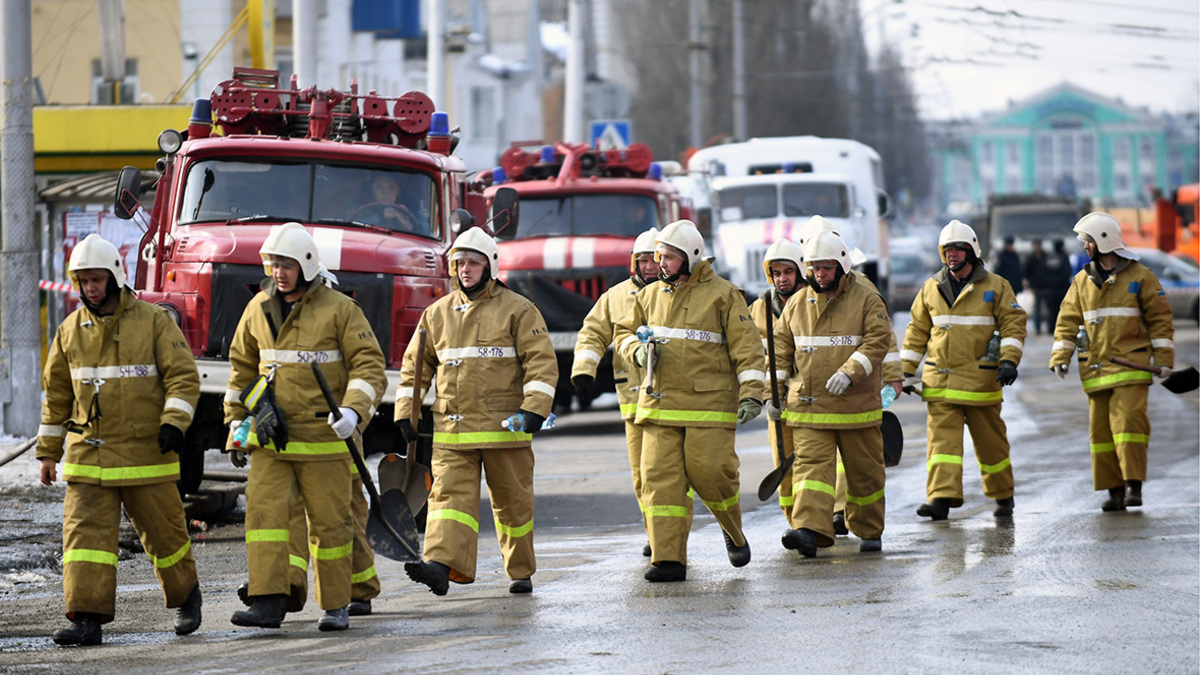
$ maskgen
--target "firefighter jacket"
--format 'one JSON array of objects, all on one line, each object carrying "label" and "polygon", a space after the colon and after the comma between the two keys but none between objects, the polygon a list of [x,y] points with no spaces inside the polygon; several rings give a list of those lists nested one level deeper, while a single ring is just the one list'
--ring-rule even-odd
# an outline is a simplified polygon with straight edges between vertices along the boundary
[{"label": "firefighter jacket", "polygon": [[[647,285],[637,276],[633,276],[604,292],[584,319],[582,327],[578,335],[572,371],[572,379],[580,375],[595,377],[599,361],[613,341],[616,322],[628,314],[640,289]],[[622,417],[627,420],[634,420],[636,412],[637,394],[644,377],[644,370],[614,352],[613,359],[614,378]]]},{"label": "firefighter jacket", "polygon": [[[881,425],[882,411],[880,399],[882,363],[888,349],[891,324],[884,301],[880,295],[858,281],[859,273],[851,271],[839,281],[839,292],[831,301],[825,293],[810,286],[792,296],[775,326],[776,355],[780,378],[790,377],[784,421],[794,427],[833,429],[871,428]],[[827,381],[839,370],[850,378],[851,384],[839,397],[826,390]]]},{"label": "firefighter jacket", "polygon": [[1084,391],[1089,393],[1126,385],[1152,383],[1152,374],[1111,363],[1109,358],[1114,356],[1145,365],[1152,365],[1174,367],[1174,353],[1172,313],[1164,291],[1154,274],[1141,263],[1123,259],[1104,281],[1095,263],[1090,263],[1075,276],[1060,309],[1050,366],[1069,363],[1079,326],[1084,324],[1089,341],[1087,352],[1081,351],[1078,358],[1079,373]]},{"label": "firefighter jacket", "polygon": [[[911,318],[901,352],[902,366],[905,373],[916,373],[921,359],[925,357],[922,398],[926,401],[939,400],[962,405],[990,405],[1002,402],[1002,385],[995,380],[1000,360],[1020,364],[1026,332],[1026,313],[1019,305],[1009,283],[998,275],[988,272],[984,264],[976,264],[958,296],[954,297],[949,278],[949,270],[945,266],[924,283],[912,305]],[[999,331],[999,357],[993,361],[988,358],[988,344],[995,331]]]},{"label": "firefighter jacket", "polygon": [[[266,449],[285,461],[349,460],[346,441],[340,440],[328,423],[329,406],[311,371],[311,362],[319,362],[332,393],[341,399],[337,406],[351,408],[358,414],[360,430],[371,420],[387,386],[383,353],[368,321],[356,301],[315,279],[285,318],[282,303],[272,278],[263,280],[260,292],[251,299],[240,318],[229,352],[231,372],[225,398],[225,423],[250,416],[240,399],[243,390],[259,375],[272,375],[275,402],[285,421],[289,439],[284,451],[277,451],[272,443]],[[250,445],[259,446],[254,434],[250,435]]]},{"label": "firefighter jacket", "polygon": [[762,369],[765,357],[742,292],[735,286],[717,275],[707,260],[695,265],[690,277],[677,285],[658,283],[647,286],[639,292],[630,313],[618,321],[614,343],[621,357],[631,362],[640,342],[635,332],[643,324],[652,330],[654,338],[660,340],[655,365],[653,394],[640,389],[636,421],[672,426],[736,428],[739,400],[748,398],[762,402],[765,374]]},{"label": "firefighter jacket", "polygon": [[48,352],[42,383],[45,394],[36,457],[58,461],[66,455],[61,474],[66,481],[106,486],[142,485],[177,481],[180,470],[178,454],[161,452],[157,442],[160,426],[167,423],[185,432],[191,423],[200,392],[200,380],[191,350],[178,326],[160,309],[136,298],[125,289],[115,313],[100,317],[84,306],[69,315],[59,328]]},{"label": "firefighter jacket", "polygon": [[557,361],[544,319],[532,302],[493,279],[472,301],[454,281],[456,290],[433,303],[423,313],[418,326],[428,331],[421,382],[414,387],[414,369],[418,341],[411,339],[404,357],[395,408],[398,419],[407,416],[415,389],[423,399],[436,372],[436,399],[431,409],[434,414],[434,448],[471,450],[526,446],[532,439],[531,433],[505,430],[500,423],[521,409],[547,418],[552,410],[558,373]]}]

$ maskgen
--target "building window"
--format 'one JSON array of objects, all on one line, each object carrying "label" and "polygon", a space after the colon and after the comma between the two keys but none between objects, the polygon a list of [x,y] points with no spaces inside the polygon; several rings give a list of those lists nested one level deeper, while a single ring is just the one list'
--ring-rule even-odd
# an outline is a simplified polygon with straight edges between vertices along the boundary
[{"label": "building window", "polygon": [[1130,157],[1130,143],[1128,137],[1116,137],[1114,140],[1114,160],[1119,161],[1128,161]]},{"label": "building window", "polygon": [[1128,174],[1120,173],[1114,175],[1114,192],[1116,196],[1128,196],[1130,187]]},{"label": "building window", "polygon": [[1140,156],[1143,161],[1154,161],[1154,143],[1151,137],[1147,136],[1141,139],[1140,148]]},{"label": "building window", "polygon": [[1010,164],[1015,165],[1019,164],[1020,160],[1020,149],[1018,141],[1009,141],[1007,144],[1007,160]]},{"label": "building window", "polygon": [[991,141],[982,141],[980,144],[980,158],[982,163],[987,164],[994,162],[993,153],[993,145]]},{"label": "building window", "polygon": [[495,138],[496,125],[497,121],[495,106],[495,89],[491,87],[472,87],[470,91],[471,139],[476,140],[489,140]]},{"label": "building window", "polygon": [[1044,170],[1048,171],[1053,164],[1053,138],[1048,134],[1037,137],[1036,142],[1036,163],[1040,174]]},{"label": "building window", "polygon": [[1089,167],[1095,163],[1095,137],[1090,134],[1081,134],[1080,139],[1079,160],[1081,164]]},{"label": "building window", "polygon": [[1073,166],[1075,162],[1075,154],[1074,135],[1070,133],[1060,133],[1057,138],[1059,149],[1059,158],[1060,164],[1064,169]]},{"label": "building window", "polygon": [[990,195],[995,193],[995,182],[993,178],[989,177],[984,177],[981,182],[984,195]]},{"label": "building window", "polygon": [[1096,187],[1096,179],[1095,170],[1091,167],[1081,167],[1078,174],[1077,190],[1083,193],[1090,193],[1095,191]]},{"label": "building window", "polygon": [[1020,176],[1010,174],[1006,176],[1007,190],[1008,193],[1021,193],[1021,183]]},{"label": "building window", "polygon": [[102,77],[100,59],[92,59],[92,103],[98,105],[129,104],[137,103],[138,89],[138,61],[135,57],[126,59],[125,76],[120,85],[119,101],[116,99],[113,83],[104,83]]}]

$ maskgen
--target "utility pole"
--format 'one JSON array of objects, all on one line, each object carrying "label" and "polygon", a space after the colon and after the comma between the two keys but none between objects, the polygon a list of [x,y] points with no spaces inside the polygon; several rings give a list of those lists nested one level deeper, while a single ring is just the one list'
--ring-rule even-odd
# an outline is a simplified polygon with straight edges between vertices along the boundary
[{"label": "utility pole", "polygon": [[446,49],[446,0],[429,0],[429,13],[427,21],[427,94],[432,98],[436,110],[443,111],[449,110],[449,103],[446,96],[445,73]]},{"label": "utility pole", "polygon": [[732,7],[733,14],[732,21],[733,109],[733,129],[735,140],[744,141],[748,139],[747,120],[746,89],[744,22],[744,0],[733,0]]},{"label": "utility pole", "polygon": [[569,0],[568,11],[569,51],[567,56],[564,97],[563,142],[578,143],[585,142],[583,125],[583,110],[585,79],[585,17],[586,9],[583,5],[584,0]]},{"label": "utility pole", "polygon": [[32,110],[33,95],[31,33],[31,0],[3,0],[3,72],[0,81],[0,181],[0,221],[3,225],[2,247],[0,251],[0,401],[3,405],[3,429],[8,434],[27,437],[36,436],[40,420],[40,326],[38,280],[39,268],[34,209],[35,200]]},{"label": "utility pole", "polygon": [[703,88],[702,84],[703,52],[706,48],[702,36],[702,0],[690,0],[689,11],[689,39],[690,73],[689,101],[690,113],[690,129],[689,144],[694,148],[700,148],[703,141]]},{"label": "utility pole", "polygon": [[300,88],[317,84],[317,42],[318,0],[294,0],[293,9],[293,47],[294,71]]}]

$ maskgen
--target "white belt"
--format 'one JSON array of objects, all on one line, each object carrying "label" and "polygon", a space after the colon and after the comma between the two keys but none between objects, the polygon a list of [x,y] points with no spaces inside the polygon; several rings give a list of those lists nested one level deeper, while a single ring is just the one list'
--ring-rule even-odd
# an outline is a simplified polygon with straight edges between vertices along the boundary
[{"label": "white belt", "polygon": [[1137,317],[1141,316],[1141,312],[1139,308],[1135,307],[1107,307],[1093,310],[1088,310],[1084,312],[1084,319],[1088,321],[1104,317]]},{"label": "white belt", "polygon": [[724,335],[707,331],[695,329],[682,329],[658,326],[650,327],[654,338],[665,338],[700,341],[717,344],[724,344],[726,340]]},{"label": "white belt", "polygon": [[446,362],[458,359],[473,358],[515,358],[517,355],[515,347],[483,346],[469,346],[467,347],[446,349],[435,352],[440,362]]},{"label": "white belt", "polygon": [[989,315],[985,316],[941,315],[931,317],[933,325],[943,327],[950,325],[978,325],[995,326],[995,319]]},{"label": "white belt", "polygon": [[862,335],[812,335],[808,336],[794,336],[794,343],[796,347],[803,347],[807,346],[816,347],[851,346],[857,346],[861,344],[862,339]]},{"label": "white belt", "polygon": [[155,364],[132,364],[127,365],[96,367],[86,367],[74,368],[70,370],[71,378],[75,380],[150,377],[157,376],[158,372]]},{"label": "white belt", "polygon": [[298,350],[262,349],[259,353],[259,360],[265,362],[288,363],[325,363],[342,361],[342,353],[338,350],[329,350],[325,351],[315,350]]}]

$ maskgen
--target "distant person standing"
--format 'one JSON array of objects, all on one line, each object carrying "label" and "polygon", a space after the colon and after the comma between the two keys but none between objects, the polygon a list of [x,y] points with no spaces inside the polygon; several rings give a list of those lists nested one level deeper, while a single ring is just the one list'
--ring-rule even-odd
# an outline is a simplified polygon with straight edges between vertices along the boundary
[{"label": "distant person standing", "polygon": [[1014,238],[1010,236],[1005,236],[1003,249],[996,255],[995,272],[1009,282],[1014,294],[1020,294],[1024,288],[1023,281],[1023,272],[1021,260],[1014,248]]},{"label": "distant person standing", "polygon": [[1071,272],[1072,266],[1069,258],[1065,251],[1064,241],[1056,238],[1053,242],[1053,250],[1046,255],[1042,269],[1043,285],[1048,289],[1045,304],[1047,314],[1045,318],[1048,332],[1054,332],[1061,304],[1071,284],[1072,276]]}]

